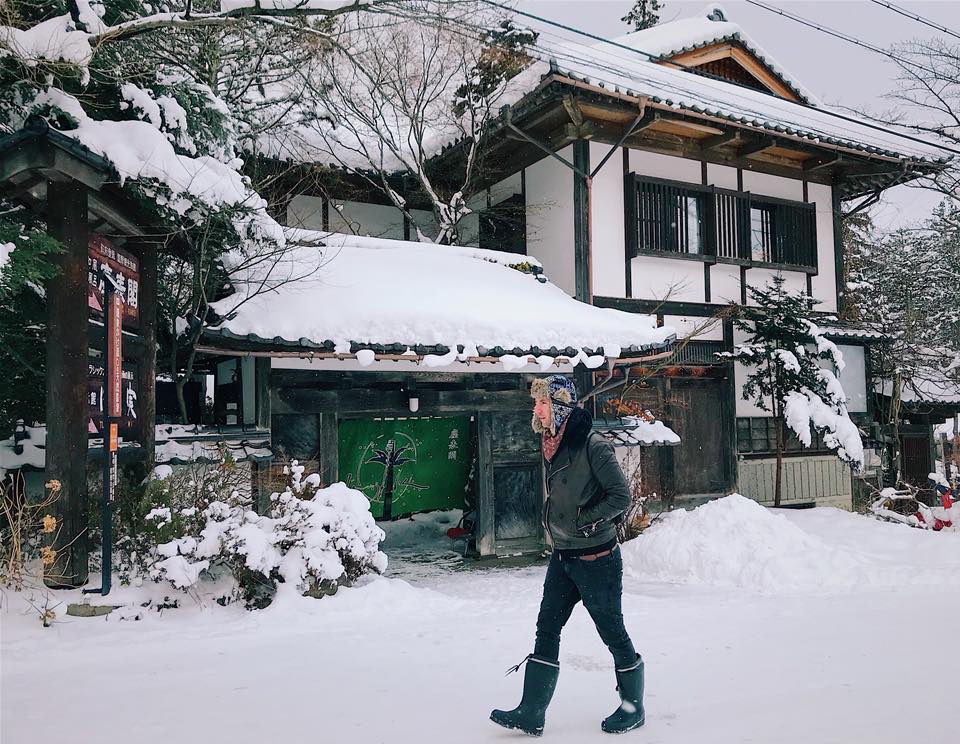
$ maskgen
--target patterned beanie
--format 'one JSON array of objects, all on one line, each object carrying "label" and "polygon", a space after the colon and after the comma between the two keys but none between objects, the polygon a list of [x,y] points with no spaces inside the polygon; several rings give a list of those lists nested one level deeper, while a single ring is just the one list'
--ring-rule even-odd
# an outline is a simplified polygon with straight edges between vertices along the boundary
[{"label": "patterned beanie", "polygon": [[536,433],[556,435],[563,425],[577,404],[577,393],[575,385],[571,379],[563,375],[553,375],[548,377],[533,380],[530,391],[532,396],[535,400],[544,398],[550,400],[552,413],[552,424],[549,432],[543,425],[535,413],[532,422],[533,429]]}]

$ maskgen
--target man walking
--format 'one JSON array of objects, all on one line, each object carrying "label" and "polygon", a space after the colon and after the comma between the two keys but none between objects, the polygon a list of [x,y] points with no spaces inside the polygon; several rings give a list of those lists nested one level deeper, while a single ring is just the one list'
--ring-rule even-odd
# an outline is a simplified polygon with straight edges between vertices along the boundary
[{"label": "man walking", "polygon": [[499,725],[539,736],[543,732],[545,713],[555,689],[559,673],[559,648],[561,631],[577,603],[582,601],[613,657],[621,705],[600,724],[603,731],[618,734],[644,725],[643,693],[644,667],[624,626],[622,611],[622,561],[617,539],[616,522],[630,504],[629,489],[610,443],[592,432],[592,416],[577,404],[577,392],[572,380],[562,375],[536,379],[530,388],[534,404],[533,429],[542,436],[542,449],[545,465],[547,494],[541,519],[553,548],[545,579],[533,653],[510,671],[516,671],[526,662],[521,705],[510,711],[494,710],[490,718]]}]

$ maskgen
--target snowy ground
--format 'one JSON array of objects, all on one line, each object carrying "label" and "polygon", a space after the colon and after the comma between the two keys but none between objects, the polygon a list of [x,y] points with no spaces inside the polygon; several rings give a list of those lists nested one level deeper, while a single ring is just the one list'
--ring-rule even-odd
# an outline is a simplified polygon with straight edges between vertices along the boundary
[{"label": "snowy ground", "polygon": [[[425,520],[399,527],[388,540],[401,555],[391,570],[405,579],[380,578],[322,601],[308,600],[251,614],[236,608],[186,606],[132,621],[66,618],[45,630],[9,595],[2,616],[2,744],[33,742],[327,742],[343,743],[500,742],[524,740],[487,722],[490,708],[515,704],[521,677],[502,674],[529,651],[544,565],[466,571],[451,551],[440,566],[424,570],[412,550],[418,535],[442,547],[447,523]],[[659,743],[872,744],[958,742],[957,688],[960,681],[960,645],[955,637],[960,609],[960,533],[931,533],[827,509],[777,513],[733,497],[662,523],[625,548],[627,621],[648,668],[647,725],[628,740]],[[547,720],[546,740],[573,744],[607,740],[598,722],[614,708],[614,681],[608,656],[581,608],[564,633],[561,680]]]}]

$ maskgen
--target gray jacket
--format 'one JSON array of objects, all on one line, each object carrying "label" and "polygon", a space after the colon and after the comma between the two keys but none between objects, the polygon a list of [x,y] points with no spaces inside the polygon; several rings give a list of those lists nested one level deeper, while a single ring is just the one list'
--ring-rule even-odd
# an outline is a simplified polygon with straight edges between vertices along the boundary
[{"label": "gray jacket", "polygon": [[575,409],[568,422],[560,446],[551,462],[544,461],[545,471],[546,498],[543,509],[542,522],[553,547],[559,550],[581,550],[603,545],[616,539],[616,519],[625,512],[630,503],[629,487],[615,456],[613,446],[599,435],[591,432],[592,421],[590,415],[582,409]]}]

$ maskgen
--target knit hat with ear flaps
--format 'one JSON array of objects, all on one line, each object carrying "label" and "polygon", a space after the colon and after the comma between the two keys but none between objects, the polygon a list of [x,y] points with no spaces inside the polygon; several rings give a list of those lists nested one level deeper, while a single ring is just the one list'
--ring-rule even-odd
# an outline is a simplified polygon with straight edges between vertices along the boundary
[{"label": "knit hat with ear flaps", "polygon": [[577,404],[577,393],[575,385],[571,379],[562,375],[554,375],[544,378],[537,378],[532,382],[530,392],[533,399],[547,398],[551,403],[552,415],[552,424],[548,432],[539,419],[534,413],[532,423],[533,430],[537,433],[556,435]]}]

